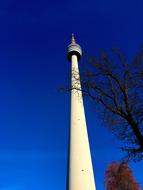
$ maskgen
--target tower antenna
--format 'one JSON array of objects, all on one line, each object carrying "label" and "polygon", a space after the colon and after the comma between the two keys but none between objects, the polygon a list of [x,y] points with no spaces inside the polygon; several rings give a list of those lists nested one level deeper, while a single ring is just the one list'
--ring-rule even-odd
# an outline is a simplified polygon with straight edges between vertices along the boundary
[{"label": "tower antenna", "polygon": [[73,32],[72,35],[72,42],[71,40],[72,44],[74,44],[76,43],[75,37]]}]

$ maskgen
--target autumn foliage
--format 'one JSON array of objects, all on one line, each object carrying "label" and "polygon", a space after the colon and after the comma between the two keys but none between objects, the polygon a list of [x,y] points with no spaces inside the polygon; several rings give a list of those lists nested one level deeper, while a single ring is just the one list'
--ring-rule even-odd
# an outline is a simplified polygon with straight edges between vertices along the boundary
[{"label": "autumn foliage", "polygon": [[106,188],[106,190],[138,190],[140,189],[139,185],[135,180],[133,174],[133,172],[129,167],[127,162],[118,163],[116,162],[112,162],[108,167],[106,171],[105,176],[104,184]]}]

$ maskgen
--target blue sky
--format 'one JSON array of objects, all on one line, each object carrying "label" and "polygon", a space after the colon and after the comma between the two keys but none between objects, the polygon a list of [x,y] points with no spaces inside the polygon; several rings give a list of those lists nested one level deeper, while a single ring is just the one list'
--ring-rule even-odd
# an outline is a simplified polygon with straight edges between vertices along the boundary
[{"label": "blue sky", "polygon": [[[67,149],[69,122],[70,99],[69,94],[57,92],[58,87],[64,84],[68,84],[70,80],[70,65],[66,58],[66,50],[67,46],[70,42],[72,32],[74,32],[79,43],[82,47],[85,54],[92,55],[96,55],[102,49],[109,49],[113,47],[120,47],[127,55],[130,60],[143,45],[143,25],[142,12],[143,2],[140,0],[113,1],[115,0],[91,0],[87,1],[83,0],[42,0],[38,1],[34,0],[6,0],[0,2],[0,90],[0,190],[45,190],[49,189],[53,190],[57,189],[61,190],[65,189],[66,185]],[[120,150],[120,144],[103,125],[94,111],[90,103],[86,103],[86,114],[95,174],[97,189],[104,190],[103,183],[105,168],[112,161],[118,160],[124,156]],[[142,162],[134,164],[130,164],[134,171],[137,181],[143,185],[142,175],[143,177]],[[79,67],[82,68],[82,59]]]}]

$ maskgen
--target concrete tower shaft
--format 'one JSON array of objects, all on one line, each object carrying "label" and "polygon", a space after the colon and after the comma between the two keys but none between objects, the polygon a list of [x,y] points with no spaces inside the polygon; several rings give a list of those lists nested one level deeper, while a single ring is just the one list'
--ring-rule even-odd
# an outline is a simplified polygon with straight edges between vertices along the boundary
[{"label": "concrete tower shaft", "polygon": [[70,119],[71,117],[70,124],[70,135],[69,156],[69,165],[67,190],[96,190],[95,186],[93,170],[91,157],[87,131],[85,114],[81,89],[80,78],[78,66],[78,61],[80,58],[82,54],[81,47],[77,44],[76,43],[74,38],[72,35],[72,42],[68,47],[68,58],[71,62],[71,88],[72,86],[71,95],[71,112]]}]

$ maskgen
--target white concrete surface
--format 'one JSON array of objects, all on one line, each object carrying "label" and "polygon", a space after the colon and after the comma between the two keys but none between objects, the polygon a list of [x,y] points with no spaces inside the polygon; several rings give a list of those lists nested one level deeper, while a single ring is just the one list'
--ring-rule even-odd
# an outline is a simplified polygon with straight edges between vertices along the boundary
[{"label": "white concrete surface", "polygon": [[[70,132],[70,139],[69,160],[69,169],[68,180],[69,178],[68,185],[68,189],[66,190],[94,190],[96,189],[95,184],[93,170],[90,151],[86,122],[84,110],[83,100],[81,91],[77,90],[78,89],[73,89],[71,92],[71,111]],[[76,79],[79,79],[79,73],[77,56],[72,54],[71,59],[71,66],[72,76],[71,87],[81,89],[80,81]]]}]

